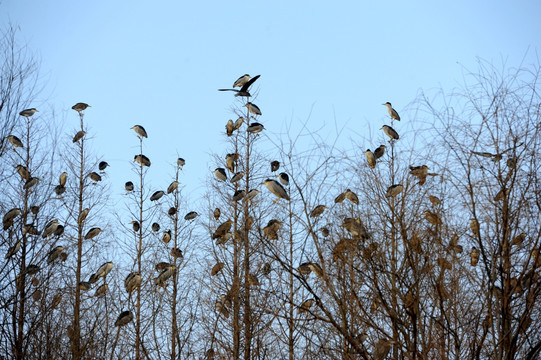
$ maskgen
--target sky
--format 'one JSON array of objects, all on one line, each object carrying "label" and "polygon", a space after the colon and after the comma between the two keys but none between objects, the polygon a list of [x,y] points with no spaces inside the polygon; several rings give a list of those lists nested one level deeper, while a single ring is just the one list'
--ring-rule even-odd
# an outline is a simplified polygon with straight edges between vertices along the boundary
[{"label": "sky", "polygon": [[11,23],[19,28],[19,39],[40,61],[44,90],[33,105],[44,114],[54,109],[67,137],[72,137],[78,124],[78,115],[70,107],[79,101],[91,104],[85,116],[95,153],[111,165],[107,172],[114,192],[123,193],[124,182],[134,177],[131,172],[134,155],[138,154],[138,141],[131,127],[137,123],[148,131],[144,152],[153,162],[148,177],[156,189],[165,189],[170,182],[177,155],[186,159],[182,183],[192,197],[204,194],[207,178],[217,166],[212,153],[223,157],[229,151],[224,133],[227,119],[237,119],[231,110],[236,101],[231,93],[216,91],[228,87],[242,74],[262,75],[252,88],[259,93],[254,101],[264,113],[258,120],[265,125],[264,136],[277,140],[288,128],[295,132],[308,119],[308,127],[331,139],[342,129],[339,145],[348,150],[353,142],[364,148],[379,146],[380,127],[390,120],[383,104],[389,100],[402,117],[402,123],[415,120],[410,105],[421,91],[450,90],[461,83],[465,69],[475,70],[477,58],[508,67],[538,64],[541,45],[540,1],[340,1],[149,1],[0,0],[0,22],[4,28]]}]

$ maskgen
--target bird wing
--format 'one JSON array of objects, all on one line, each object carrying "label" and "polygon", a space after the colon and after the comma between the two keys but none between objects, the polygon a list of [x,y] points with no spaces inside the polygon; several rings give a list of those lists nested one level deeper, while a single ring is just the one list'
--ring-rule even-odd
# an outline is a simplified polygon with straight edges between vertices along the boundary
[{"label": "bird wing", "polygon": [[239,91],[240,92],[247,92],[248,88],[261,76],[259,75],[257,75],[249,80],[249,81],[245,83]]}]

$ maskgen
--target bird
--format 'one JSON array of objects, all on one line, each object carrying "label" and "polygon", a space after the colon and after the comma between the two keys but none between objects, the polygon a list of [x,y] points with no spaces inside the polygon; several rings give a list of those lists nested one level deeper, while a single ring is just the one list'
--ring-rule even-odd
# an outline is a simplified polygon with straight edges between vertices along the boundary
[{"label": "bird", "polygon": [[163,195],[164,197],[165,192],[160,190],[161,191],[158,191],[154,192],[150,198],[150,201],[155,201],[159,200]]},{"label": "bird", "polygon": [[384,103],[386,104],[381,104],[387,107],[389,114],[393,120],[394,119],[400,121],[400,117],[395,109],[393,109],[391,103],[389,102]]},{"label": "bird", "polygon": [[133,221],[129,223],[132,224],[132,228],[134,232],[139,232],[140,228],[140,225],[138,221]]},{"label": "bird", "polygon": [[133,129],[137,134],[140,138],[148,138],[147,132],[146,131],[143,126],[139,125],[135,125],[130,129]]},{"label": "bird", "polygon": [[172,249],[171,250],[171,257],[172,255],[175,259],[178,258],[183,258],[183,251],[178,248],[174,248]]},{"label": "bird", "polygon": [[[244,177],[245,173],[245,172],[240,171],[240,172],[235,173],[233,177],[230,180],[231,183],[235,183],[242,179]],[[224,169],[224,173],[225,175],[225,171]]]},{"label": "bird", "polygon": [[86,291],[90,290],[91,286],[91,283],[86,281],[82,281],[79,283],[79,287],[82,291]]},{"label": "bird", "polygon": [[34,108],[29,108],[31,109],[27,109],[23,110],[19,113],[20,115],[25,117],[29,117],[35,114],[38,110]]},{"label": "bird", "polygon": [[262,115],[261,111],[257,105],[253,104],[250,102],[248,102],[245,106],[248,110],[249,112],[254,114],[257,115]]},{"label": "bird", "polygon": [[320,265],[316,263],[308,263],[308,265],[311,270],[318,278],[322,279],[323,277],[323,271]]},{"label": "bird", "polygon": [[31,176],[29,171],[28,170],[25,166],[18,164],[20,165],[16,165],[17,172],[18,172],[21,177],[22,180],[29,180]]},{"label": "bird", "polygon": [[53,234],[58,237],[60,237],[64,232],[64,228],[65,230],[64,226],[59,224],[55,230]]},{"label": "bird", "polygon": [[235,81],[233,87],[240,87],[240,89],[239,90],[235,89],[217,89],[220,91],[232,91],[236,92],[235,96],[239,96],[250,97],[251,95],[248,91],[249,87],[260,77],[260,75],[254,76],[251,80],[249,74],[245,74]]},{"label": "bird", "polygon": [[216,301],[215,306],[217,311],[226,318],[229,318],[230,314],[230,312],[224,304],[220,301]]},{"label": "bird", "polygon": [[7,223],[8,223],[12,224],[14,219],[20,214],[21,214],[22,210],[19,208],[14,208],[10,210],[4,215],[3,220],[4,228]]},{"label": "bird", "polygon": [[310,216],[311,217],[318,217],[325,211],[326,207],[325,205],[318,205],[311,211]]},{"label": "bird", "polygon": [[170,216],[174,216],[177,212],[177,211],[176,207],[170,207],[168,211],[168,215]]},{"label": "bird", "polygon": [[24,271],[24,274],[31,276],[36,274],[41,270],[39,266],[34,264],[27,265]]},{"label": "bird", "polygon": [[254,274],[248,274],[247,281],[248,279],[248,284],[252,286],[260,286],[260,283],[256,275]]},{"label": "bird", "polygon": [[382,125],[384,126],[380,129],[383,129],[384,133],[392,139],[397,140],[399,139],[399,136],[397,132],[391,127],[386,125]]},{"label": "bird", "polygon": [[16,136],[14,135],[8,135],[7,138],[10,143],[16,148],[19,147],[24,148],[22,141]]},{"label": "bird", "polygon": [[275,195],[279,198],[285,199],[286,200],[290,200],[290,198],[283,186],[278,182],[275,180],[270,179],[266,179],[262,184],[263,184]]},{"label": "bird", "polygon": [[90,210],[89,208],[86,208],[82,210],[78,217],[77,223],[81,225],[86,219],[88,215]]},{"label": "bird", "polygon": [[186,220],[191,220],[195,219],[195,218],[200,215],[198,213],[194,211],[191,211],[187,213],[184,218]]},{"label": "bird", "polygon": [[432,195],[428,195],[429,201],[435,206],[441,204],[441,200],[437,197]]},{"label": "bird", "polygon": [[95,228],[91,228],[87,233],[84,238],[86,240],[91,239],[95,237],[99,234],[100,234],[102,230],[100,228],[96,227]]},{"label": "bird", "polygon": [[264,127],[262,124],[255,122],[249,125],[247,129],[247,132],[251,133],[256,134],[262,131],[263,131]]},{"label": "bird", "polygon": [[471,266],[476,266],[478,262],[480,255],[480,251],[475,247],[473,247],[470,254],[470,260]]},{"label": "bird", "polygon": [[427,165],[422,165],[420,166],[409,166],[410,172],[411,175],[416,176],[419,180],[419,185],[423,185],[426,181],[426,178],[428,174],[429,169]]},{"label": "bird", "polygon": [[67,174],[68,173],[64,172],[59,176],[59,185],[61,186],[65,186],[67,179]]},{"label": "bird", "polygon": [[20,249],[21,247],[21,242],[19,239],[15,244],[8,249],[8,251],[5,256],[5,259],[8,259],[15,255]]},{"label": "bird", "polygon": [[154,222],[151,227],[154,232],[158,232],[160,229],[160,225],[158,223]]},{"label": "bird", "polygon": [[227,221],[219,225],[217,229],[214,232],[212,236],[212,238],[213,240],[224,236],[227,232],[228,233],[231,228],[233,221],[231,220],[227,220]]},{"label": "bird", "polygon": [[23,234],[34,235],[40,235],[40,233],[33,223],[29,223],[24,225],[22,230]]},{"label": "bird", "polygon": [[141,280],[142,280],[141,276],[139,272],[131,272],[125,279],[124,283],[126,291],[130,294],[141,284]]},{"label": "bird", "polygon": [[476,237],[478,237],[480,236],[479,227],[479,223],[477,219],[474,218],[470,220],[470,227],[473,233]]},{"label": "bird", "polygon": [[132,311],[125,311],[121,312],[114,324],[117,327],[121,327],[126,325],[133,320],[133,314],[130,312]]},{"label": "bird", "polygon": [[125,190],[128,191],[128,192],[133,190],[134,189],[134,185],[133,182],[129,181],[125,183]]},{"label": "bird", "polygon": [[384,360],[390,351],[391,347],[392,344],[396,342],[393,341],[381,339],[376,343],[373,354],[373,359],[376,360]]},{"label": "bird", "polygon": [[151,167],[151,162],[149,159],[149,158],[142,154],[141,154],[134,156],[134,161],[139,163],[143,166]]},{"label": "bird", "polygon": [[359,200],[357,194],[352,191],[349,189],[347,189],[345,193],[345,198],[358,205],[359,204]]},{"label": "bird", "polygon": [[343,227],[355,237],[363,239],[367,239],[371,237],[370,236],[366,228],[362,222],[359,218],[350,218],[346,217],[343,221]]},{"label": "bird", "polygon": [[184,159],[179,157],[177,160],[177,166],[182,167],[185,165],[185,161]]},{"label": "bird", "polygon": [[241,76],[234,82],[233,87],[233,88],[237,87],[241,87],[246,84],[249,80],[250,79],[250,75],[249,74],[245,74]]},{"label": "bird", "polygon": [[172,266],[172,265],[166,262],[161,262],[155,265],[155,270],[160,272],[169,267]]},{"label": "bird", "polygon": [[101,277],[106,277],[108,274],[112,269],[114,265],[113,262],[106,262],[100,266],[98,270],[94,275],[96,279],[100,278]]},{"label": "bird", "polygon": [[385,197],[394,197],[403,191],[403,185],[399,184],[394,184],[387,189]]},{"label": "bird", "polygon": [[235,173],[235,162],[239,159],[240,155],[237,153],[230,153],[226,155],[226,168],[232,172],[233,173]]},{"label": "bird", "polygon": [[315,300],[311,298],[302,302],[298,310],[299,313],[303,313],[308,312],[313,305],[314,305],[315,301]]},{"label": "bird", "polygon": [[110,165],[105,161],[101,161],[98,165],[98,169],[101,171],[103,171]]},{"label": "bird", "polygon": [[282,222],[276,219],[273,219],[268,222],[266,227],[263,228],[264,235],[271,240],[277,240],[278,238],[278,231],[281,227],[282,226]]},{"label": "bird", "polygon": [[46,238],[49,236],[53,235],[57,228],[59,224],[58,225],[58,220],[55,219],[46,224],[46,225],[42,233],[42,238]]},{"label": "bird", "polygon": [[370,166],[370,168],[374,169],[376,165],[376,159],[374,153],[369,149],[368,148],[365,152],[369,166]]},{"label": "bird", "polygon": [[427,210],[422,213],[426,220],[433,225],[437,225],[442,224],[442,221],[438,215],[432,212]]},{"label": "bird", "polygon": [[380,145],[379,147],[375,149],[374,154],[376,160],[382,157],[384,154],[386,147],[385,145]]},{"label": "bird", "polygon": [[281,182],[284,186],[288,186],[289,184],[289,177],[287,173],[283,172],[276,176],[279,178],[280,184]]},{"label": "bird", "polygon": [[232,136],[235,129],[234,128],[234,124],[232,120],[228,120],[227,124],[226,125],[226,132],[227,136]]},{"label": "bird", "polygon": [[249,201],[255,197],[260,191],[255,189],[252,189],[246,194],[245,201]]},{"label": "bird", "polygon": [[169,186],[167,189],[167,194],[169,194],[176,190],[178,188],[179,182],[177,181],[173,181]]},{"label": "bird", "polygon": [[212,267],[211,272],[211,276],[215,276],[216,275],[222,270],[225,265],[225,264],[221,262],[218,262]]},{"label": "bird", "polygon": [[163,270],[158,277],[154,279],[155,284],[158,286],[163,286],[168,279],[173,275],[175,274],[177,269],[176,266],[172,265]]},{"label": "bird", "polygon": [[55,193],[59,196],[63,194],[66,190],[66,188],[65,187],[61,185],[56,185],[54,189]]},{"label": "bird", "polygon": [[238,130],[240,128],[244,121],[244,118],[242,117],[240,117],[235,121],[234,126],[234,130]]},{"label": "bird", "polygon": [[214,170],[214,174],[218,180],[222,181],[226,181],[227,179],[227,177],[226,172],[224,168],[217,168]]},{"label": "bird", "polygon": [[85,103],[79,102],[72,106],[72,109],[80,113],[82,111],[91,106]]},{"label": "bird", "polygon": [[280,162],[276,160],[272,161],[271,160],[270,166],[271,164],[271,172],[276,172],[280,167]]},{"label": "bird", "polygon": [[236,190],[232,198],[232,201],[238,201],[243,199],[246,194],[246,191],[244,190]]},{"label": "bird", "polygon": [[92,172],[88,174],[88,177],[90,177],[90,179],[96,182],[98,182],[102,180],[102,178],[99,174],[95,172]]},{"label": "bird", "polygon": [[215,220],[219,220],[220,216],[221,216],[221,212],[220,208],[215,208],[213,215],[214,215]]},{"label": "bird", "polygon": [[78,131],[75,135],[73,139],[73,143],[75,143],[77,142],[85,136],[86,132],[82,130]]},{"label": "bird", "polygon": [[39,178],[35,177],[30,177],[26,182],[24,186],[23,185],[23,189],[27,190],[31,188],[37,184],[40,180]]},{"label": "bird", "polygon": [[103,297],[106,293],[108,289],[108,285],[107,284],[103,284],[97,288],[94,294],[94,297]]},{"label": "bird", "polygon": [[171,230],[167,230],[169,231],[165,231],[162,237],[162,241],[165,243],[169,243],[169,242],[171,239]]}]

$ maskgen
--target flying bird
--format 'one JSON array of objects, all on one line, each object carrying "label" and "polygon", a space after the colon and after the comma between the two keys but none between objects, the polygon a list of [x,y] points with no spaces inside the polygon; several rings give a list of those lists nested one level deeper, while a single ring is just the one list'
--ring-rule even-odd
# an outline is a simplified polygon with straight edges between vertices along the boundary
[{"label": "flying bird", "polygon": [[248,91],[249,87],[261,76],[259,75],[258,75],[250,79],[250,75],[246,74],[237,79],[238,80],[234,83],[233,87],[241,87],[239,90],[235,89],[217,89],[220,91],[232,91],[236,92],[235,96],[239,96],[250,97],[251,95]]},{"label": "flying bird", "polygon": [[399,136],[397,132],[391,127],[386,125],[382,125],[384,126],[380,129],[383,129],[384,133],[392,139],[397,140],[399,139]]},{"label": "flying bird", "polygon": [[389,114],[393,120],[394,119],[400,121],[400,117],[395,109],[393,109],[391,103],[389,102],[384,103],[386,104],[382,104],[387,107]]},{"label": "flying bird", "polygon": [[290,200],[289,196],[284,188],[278,181],[270,179],[266,179],[263,183],[272,193],[278,197],[286,200]]},{"label": "flying bird", "polygon": [[27,109],[23,110],[19,113],[20,115],[25,117],[29,117],[35,114],[38,110],[34,109],[36,108],[30,108],[32,109]]},{"label": "flying bird", "polygon": [[132,129],[136,132],[139,137],[143,138],[148,138],[148,136],[146,131],[143,126],[139,125],[135,125],[130,129]]}]

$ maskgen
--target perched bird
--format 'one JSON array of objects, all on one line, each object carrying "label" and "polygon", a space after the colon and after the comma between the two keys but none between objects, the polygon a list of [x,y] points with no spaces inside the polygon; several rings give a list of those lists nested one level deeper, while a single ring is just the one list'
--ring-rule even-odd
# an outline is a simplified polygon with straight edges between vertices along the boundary
[{"label": "perched bird", "polygon": [[397,195],[402,192],[404,188],[403,185],[399,184],[394,184],[388,188],[385,196],[388,197],[393,197],[393,198]]},{"label": "perched bird", "polygon": [[427,165],[422,165],[420,166],[409,166],[410,170],[410,174],[417,177],[420,181],[419,182],[420,185],[423,185],[425,183],[428,172],[429,169]]},{"label": "perched bird", "polygon": [[277,171],[280,167],[280,162],[276,160],[275,161],[271,161],[270,166],[271,164],[271,172],[273,172]]},{"label": "perched bird", "polygon": [[94,294],[94,297],[103,297],[106,293],[108,289],[108,285],[107,284],[103,284],[97,288]]},{"label": "perched bird", "polygon": [[495,194],[494,201],[500,201],[505,199],[510,193],[511,189],[510,188],[504,189],[506,188],[502,188],[496,195]]},{"label": "perched bird", "polygon": [[240,155],[237,153],[231,153],[226,155],[226,168],[232,172],[233,173],[235,173],[235,162],[239,159]]},{"label": "perched bird", "polygon": [[252,286],[260,286],[260,283],[256,275],[254,274],[248,274],[247,281],[248,279],[248,284]]},{"label": "perched bird", "polygon": [[255,122],[249,125],[247,129],[247,132],[255,134],[261,132],[264,128],[264,126],[262,124]]},{"label": "perched bird", "polygon": [[5,256],[5,259],[8,259],[15,255],[20,249],[21,247],[21,242],[19,239],[17,242],[8,249],[8,251]]},{"label": "perched bird", "polygon": [[134,187],[134,186],[133,182],[129,181],[125,183],[125,190],[129,192],[129,191],[133,191]]},{"label": "perched bird", "polygon": [[226,128],[226,132],[227,136],[232,136],[235,129],[234,128],[234,124],[232,120],[228,120],[228,121],[225,128]]},{"label": "perched bird", "polygon": [[133,221],[129,223],[132,224],[132,228],[134,232],[139,232],[140,228],[140,225],[138,221]]},{"label": "perched bird", "polygon": [[57,196],[61,196],[66,190],[65,186],[60,185],[56,185],[58,186],[55,186],[54,190],[57,195]]},{"label": "perched bird", "polygon": [[11,223],[12,225],[14,219],[22,212],[20,208],[13,208],[6,213],[3,218],[3,224],[5,229],[6,229],[6,224],[10,224],[7,227],[11,226]]},{"label": "perched bird", "polygon": [[479,228],[479,224],[478,220],[474,218],[470,220],[470,227],[473,233],[476,237],[479,237],[480,235]]},{"label": "perched bird", "polygon": [[249,80],[250,79],[250,75],[249,74],[245,74],[241,76],[234,82],[233,87],[233,88],[237,87],[241,87],[246,84]]},{"label": "perched bird", "polygon": [[383,129],[384,133],[392,139],[398,140],[399,139],[399,135],[398,134],[392,127],[386,125],[382,125],[384,126],[380,129]]},{"label": "perched bird", "polygon": [[313,305],[314,305],[315,301],[315,300],[311,298],[302,302],[298,310],[299,313],[303,313],[308,312]]},{"label": "perched bird", "polygon": [[101,161],[98,165],[98,169],[101,171],[103,171],[110,165],[105,161]]},{"label": "perched bird", "polygon": [[19,165],[16,166],[17,171],[23,180],[29,180],[31,176],[30,177],[30,173],[28,170],[25,166],[19,164]]},{"label": "perched bird", "polygon": [[345,218],[342,225],[347,231],[351,233],[354,237],[364,239],[368,239],[371,237],[370,236],[366,228],[362,222],[359,218]]},{"label": "perched bird", "polygon": [[182,167],[185,165],[185,161],[184,159],[179,157],[177,160],[177,166]]},{"label": "perched bird", "polygon": [[391,347],[391,345],[395,342],[388,340],[380,339],[376,344],[373,353],[373,359],[376,360],[384,360],[387,356],[390,351]]},{"label": "perched bird", "polygon": [[441,200],[437,197],[432,195],[428,195],[429,201],[435,206],[439,205],[440,203],[441,205]]},{"label": "perched bird", "polygon": [[39,111],[34,108],[30,108],[32,109],[27,109],[23,110],[19,113],[20,115],[25,117],[29,117],[33,115],[37,112]]},{"label": "perched bird", "polygon": [[172,249],[171,250],[171,257],[172,255],[175,259],[178,258],[183,258],[183,251],[178,248],[174,248]]},{"label": "perched bird", "polygon": [[240,128],[244,121],[244,118],[242,117],[240,117],[235,121],[234,126],[234,130],[238,130]]},{"label": "perched bird", "polygon": [[[231,183],[233,183],[237,182],[243,178],[245,174],[246,173],[241,171],[236,173],[235,173],[233,177],[230,180]],[[224,173],[225,175],[225,171],[224,169]]]},{"label": "perched bird", "polygon": [[217,311],[226,318],[229,318],[230,314],[230,312],[224,304],[220,301],[216,301],[215,306]]},{"label": "perched bird", "polygon": [[91,228],[87,233],[84,238],[86,240],[91,239],[95,237],[100,234],[102,230],[100,228],[94,227],[96,228]]},{"label": "perched bird", "polygon": [[425,210],[422,214],[428,222],[434,225],[437,225],[442,224],[442,221],[438,215],[432,212],[427,210],[426,212]]},{"label": "perched bird", "polygon": [[169,186],[167,189],[167,194],[169,194],[176,190],[178,188],[179,182],[177,181],[173,181]]},{"label": "perched bird", "polygon": [[278,231],[281,227],[282,226],[282,222],[276,219],[273,219],[268,222],[267,226],[263,228],[264,235],[271,240],[277,240],[278,238]]},{"label": "perched bird", "polygon": [[77,142],[85,136],[86,132],[82,130],[80,131],[78,131],[75,135],[73,139],[73,143],[76,143]]},{"label": "perched bird", "polygon": [[172,265],[164,269],[157,278],[154,279],[155,284],[158,286],[164,286],[166,281],[173,275],[175,274],[177,269],[176,266]]},{"label": "perched bird", "polygon": [[226,172],[224,168],[217,168],[214,170],[214,174],[218,180],[222,181],[226,181],[227,179],[227,177]]},{"label": "perched bird", "polygon": [[17,136],[13,135],[8,135],[10,136],[7,136],[8,141],[16,148],[19,147],[23,148],[24,147],[22,142]]},{"label": "perched bird", "polygon": [[369,149],[368,148],[365,152],[369,166],[370,166],[370,168],[374,169],[376,165],[376,161],[375,154]]},{"label": "perched bird", "polygon": [[285,199],[286,200],[290,200],[290,198],[283,186],[280,183],[275,180],[270,179],[266,179],[263,183],[271,192],[279,198]]},{"label": "perched bird", "polygon": [[374,155],[376,160],[380,158],[384,155],[386,147],[385,145],[381,145],[374,151]]},{"label": "perched bird", "polygon": [[139,272],[131,272],[125,279],[124,283],[126,291],[130,294],[141,284],[141,280],[142,280],[141,276]]},{"label": "perched bird", "polygon": [[326,207],[325,205],[318,205],[311,211],[310,216],[311,217],[318,217],[325,211]]},{"label": "perched bird", "polygon": [[140,154],[135,156],[134,157],[134,161],[139,163],[144,166],[150,167],[151,166],[151,162],[149,159],[149,158],[142,154]]},{"label": "perched bird", "polygon": [[78,217],[78,221],[77,219],[78,224],[82,224],[86,219],[88,215],[90,210],[89,208],[86,208],[82,210]]},{"label": "perched bird", "polygon": [[198,213],[194,211],[191,211],[187,213],[184,218],[186,220],[191,220],[195,219],[195,218],[200,215]]},{"label": "perched bird", "polygon": [[169,243],[169,242],[171,239],[171,230],[167,230],[169,231],[165,231],[162,237],[162,241],[165,243]]},{"label": "perched bird", "polygon": [[400,121],[400,117],[395,109],[393,109],[391,103],[389,102],[384,103],[386,104],[381,104],[387,107],[389,114],[393,120],[394,119]]},{"label": "perched bird", "polygon": [[276,176],[279,178],[280,184],[281,182],[284,186],[288,186],[289,184],[289,177],[287,173],[283,172]]},{"label": "perched bird", "polygon": [[49,236],[53,235],[57,228],[59,224],[58,225],[58,220],[55,219],[46,224],[46,225],[42,233],[42,238],[46,238]]},{"label": "perched bird", "polygon": [[32,214],[37,215],[40,209],[40,206],[32,205],[31,207],[30,205],[30,210]]},{"label": "perched bird", "polygon": [[61,186],[65,186],[67,181],[67,174],[68,173],[64,172],[60,175],[59,180],[59,185]]},{"label": "perched bird", "polygon": [[100,266],[98,270],[94,275],[96,279],[100,278],[101,277],[106,277],[108,274],[112,269],[114,265],[113,262],[106,262]]},{"label": "perched bird", "polygon": [[227,221],[219,225],[217,229],[214,232],[212,236],[212,238],[213,240],[224,236],[227,232],[228,233],[231,228],[233,221],[231,220],[227,220]]},{"label": "perched bird", "polygon": [[470,254],[471,266],[475,266],[474,267],[477,265],[480,255],[480,251],[475,247],[473,247]]},{"label": "perched bird", "polygon": [[91,283],[86,281],[82,281],[79,283],[79,287],[82,291],[86,291],[90,290],[91,286]]},{"label": "perched bird", "polygon": [[174,216],[177,212],[177,208],[175,207],[170,207],[168,211],[168,215],[170,216]]},{"label": "perched bird", "polygon": [[127,324],[133,320],[133,313],[132,315],[131,311],[123,311],[118,317],[116,321],[115,322],[115,326],[120,327],[127,325]]},{"label": "perched bird", "polygon": [[159,262],[159,263],[155,265],[155,270],[160,272],[169,267],[172,266],[170,263],[164,262]]},{"label": "perched bird", "polygon": [[25,184],[23,187],[23,189],[27,190],[31,188],[37,184],[40,180],[39,178],[35,177],[30,177],[25,183]]},{"label": "perched bird", "polygon": [[147,133],[143,126],[139,125],[135,125],[130,129],[132,129],[136,132],[139,137],[144,138],[142,137],[147,138]]},{"label": "perched bird", "polygon": [[96,182],[98,182],[102,180],[102,178],[99,174],[95,172],[90,172],[92,173],[88,174],[88,177],[90,177],[90,179]]},{"label": "perched bird", "polygon": [[151,227],[154,232],[158,232],[160,229],[160,225],[158,223],[154,222]]},{"label": "perched bird", "polygon": [[65,230],[64,226],[59,224],[53,234],[58,237],[60,237],[64,232],[64,228]]},{"label": "perched bird", "polygon": [[246,194],[246,191],[244,190],[237,190],[234,194],[232,198],[232,201],[238,201],[243,199]]},{"label": "perched bird", "polygon": [[214,215],[215,220],[219,220],[219,219],[221,215],[221,210],[218,208],[217,207],[214,211],[213,215]]},{"label": "perched bird", "polygon": [[87,104],[79,102],[80,103],[76,103],[73,107],[72,105],[72,109],[78,112],[81,112],[91,106]]},{"label": "perched bird", "polygon": [[352,191],[349,189],[347,189],[345,193],[345,198],[358,205],[359,204],[359,200],[357,194]]},{"label": "perched bird", "polygon": [[34,235],[40,235],[40,233],[33,223],[29,223],[24,225],[22,230],[23,234]]},{"label": "perched bird", "polygon": [[329,236],[330,232],[330,230],[326,227],[322,227],[320,230],[323,236],[325,237]]},{"label": "perched bird", "polygon": [[36,274],[41,270],[39,266],[34,264],[29,264],[31,265],[27,265],[24,271],[25,274],[30,276]]},{"label": "perched bird", "polygon": [[163,195],[164,197],[165,192],[160,190],[161,191],[157,191],[151,195],[153,196],[150,197],[150,201],[155,201],[159,200]]},{"label": "perched bird", "polygon": [[310,263],[312,262],[308,263],[308,266],[311,270],[318,278],[322,279],[323,277],[323,271],[320,265],[316,263]]},{"label": "perched bird", "polygon": [[212,267],[211,272],[211,276],[215,276],[216,275],[222,270],[225,265],[224,263],[220,262],[218,262]]},{"label": "perched bird", "polygon": [[248,102],[245,106],[248,110],[249,112],[254,114],[257,115],[262,115],[261,111],[257,105],[253,104],[250,102]]}]

